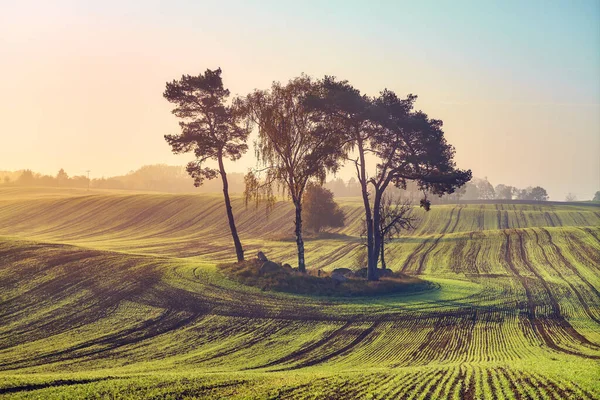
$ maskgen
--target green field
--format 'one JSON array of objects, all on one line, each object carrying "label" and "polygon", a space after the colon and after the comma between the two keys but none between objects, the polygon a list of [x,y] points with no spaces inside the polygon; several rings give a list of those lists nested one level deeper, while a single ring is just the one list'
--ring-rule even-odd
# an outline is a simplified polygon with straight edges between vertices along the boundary
[{"label": "green field", "polygon": [[[417,211],[421,219],[416,230],[388,245],[387,267],[437,283],[437,290],[375,298],[334,299],[266,292],[228,280],[215,268],[218,263],[235,261],[221,196],[180,195],[25,188],[0,188],[0,396],[23,398],[401,398],[600,399],[600,205],[515,204],[435,205],[429,213]],[[274,261],[296,264],[291,204],[280,202],[268,216],[263,208],[245,207],[240,197],[233,200],[238,227],[248,258],[261,249]],[[307,267],[328,270],[352,265],[360,246],[361,202],[352,199],[339,201],[347,215],[348,225],[326,239],[306,240]]]}]

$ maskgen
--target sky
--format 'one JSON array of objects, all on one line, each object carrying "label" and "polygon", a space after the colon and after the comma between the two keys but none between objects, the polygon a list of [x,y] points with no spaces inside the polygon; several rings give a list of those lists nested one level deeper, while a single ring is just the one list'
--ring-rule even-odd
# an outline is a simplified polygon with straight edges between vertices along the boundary
[{"label": "sky", "polygon": [[[495,184],[503,183],[519,187],[539,185],[547,189],[552,200],[562,200],[569,191],[581,200],[590,199],[600,187],[600,0],[494,1],[178,1],[0,1],[0,170],[28,169],[54,175],[62,167],[72,176],[90,171],[93,178],[123,174],[147,164],[184,165],[192,156],[172,154],[162,135],[178,132],[178,123],[162,94],[167,81],[221,67],[225,86],[235,95],[244,95],[256,88],[267,89],[273,81],[285,81],[302,73],[318,77],[332,75],[348,80],[365,94],[374,95],[386,87],[400,95],[418,94],[417,108],[442,121],[448,141],[456,147],[456,164]],[[255,165],[252,149],[242,160],[227,165],[228,171],[244,172]],[[352,176],[352,168],[344,168],[339,175],[346,180]]]}]

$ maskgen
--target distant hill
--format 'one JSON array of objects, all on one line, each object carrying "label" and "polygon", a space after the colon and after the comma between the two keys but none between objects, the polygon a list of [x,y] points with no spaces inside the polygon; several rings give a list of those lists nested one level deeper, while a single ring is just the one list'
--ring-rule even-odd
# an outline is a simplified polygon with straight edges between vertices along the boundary
[{"label": "distant hill", "polygon": [[[138,242],[144,247],[151,245],[157,250],[171,252],[175,248],[187,255],[201,255],[211,260],[227,260],[231,259],[228,227],[222,197],[218,194],[203,195],[134,193],[123,191],[38,188],[0,188],[0,235],[15,235],[41,240],[54,240],[57,236],[63,241],[75,244],[108,240],[114,237],[125,238],[132,245]],[[600,226],[600,206],[589,203],[570,205],[546,202],[486,201],[455,205],[436,205],[427,213],[415,206],[415,212],[419,219],[416,230],[406,233],[406,237],[419,238],[433,235],[458,236],[478,234],[491,234],[500,229],[508,229]],[[289,201],[279,201],[269,215],[263,206],[256,208],[250,203],[247,208],[241,195],[232,198],[238,229],[248,249],[258,249],[262,246],[254,243],[257,238],[269,240],[293,240],[294,209]],[[363,215],[362,203],[359,198],[345,198],[338,200],[346,216],[346,227],[329,230],[350,240],[347,250],[352,252],[360,250]],[[341,260],[348,253],[340,253],[318,261],[318,267],[328,267],[332,259]],[[275,245],[282,253],[293,257],[295,247],[287,243]],[[309,250],[307,256],[310,260],[314,255]],[[398,262],[407,255],[404,250]],[[393,244],[388,251],[395,252]]]}]

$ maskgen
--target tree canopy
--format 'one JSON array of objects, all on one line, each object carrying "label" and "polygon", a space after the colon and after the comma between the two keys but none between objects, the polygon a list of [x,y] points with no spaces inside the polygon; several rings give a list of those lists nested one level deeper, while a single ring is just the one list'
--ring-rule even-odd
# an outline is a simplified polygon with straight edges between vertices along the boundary
[{"label": "tree canopy", "polygon": [[479,193],[479,198],[485,200],[492,200],[497,197],[494,188],[491,184],[486,177],[484,180],[480,180],[478,183]]},{"label": "tree canopy", "polygon": [[528,187],[519,191],[517,199],[521,200],[543,201],[547,201],[549,197],[545,189],[539,186],[534,187]]},{"label": "tree canopy", "polygon": [[315,183],[309,182],[306,188],[303,201],[305,214],[305,226],[316,233],[319,233],[323,228],[332,227],[340,227],[344,226],[345,216],[338,204],[334,200],[333,192]]},{"label": "tree canopy", "polygon": [[511,200],[518,190],[512,186],[507,185],[503,184],[498,184],[495,189],[495,194],[497,199],[510,200]]},{"label": "tree canopy", "polygon": [[179,123],[181,132],[177,134],[165,135],[165,139],[175,154],[192,152],[197,158],[187,164],[187,172],[193,177],[197,186],[202,184],[205,179],[213,179],[217,177],[220,169],[206,166],[208,160],[217,160],[229,159],[234,161],[239,159],[248,149],[246,141],[251,130],[242,123],[242,117],[235,107],[226,105],[226,101],[230,94],[229,90],[224,88],[221,76],[222,70],[219,68],[215,70],[207,69],[205,73],[197,76],[183,75],[180,80],[175,80],[166,84],[166,89],[163,95],[168,101],[176,105],[172,112],[176,116],[181,119]]},{"label": "tree canopy", "polygon": [[565,196],[565,201],[568,202],[573,202],[577,201],[577,196],[574,194],[570,192]]}]

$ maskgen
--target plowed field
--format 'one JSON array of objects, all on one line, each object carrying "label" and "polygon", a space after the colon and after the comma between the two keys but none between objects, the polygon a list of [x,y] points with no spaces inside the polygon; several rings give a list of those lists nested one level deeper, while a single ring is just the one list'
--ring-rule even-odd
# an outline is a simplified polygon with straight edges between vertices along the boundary
[{"label": "plowed field", "polygon": [[[233,249],[220,196],[180,195],[7,188],[0,190],[0,396],[23,398],[262,398],[559,399],[600,399],[600,207],[592,205],[524,204],[470,204],[434,206],[430,213],[422,213],[417,229],[387,246],[386,260],[390,268],[437,283],[435,291],[370,298],[324,298],[263,291],[228,280],[216,268],[217,263],[233,261]],[[234,199],[238,228],[249,258],[260,249],[276,261],[294,263],[293,209],[282,201],[268,217],[263,209],[245,208],[242,199]],[[326,238],[307,240],[307,267],[326,269],[351,266],[360,247],[361,204],[358,200],[341,200],[349,224]]]}]

